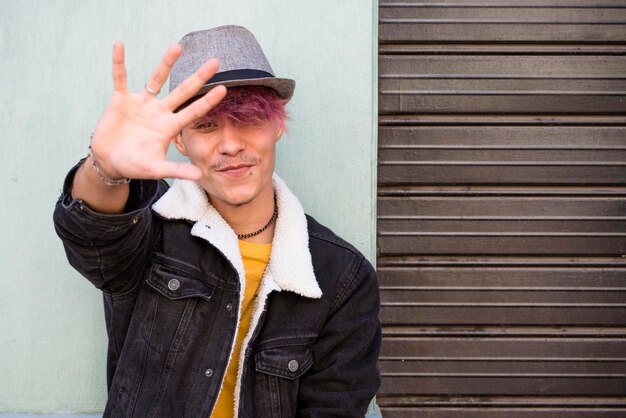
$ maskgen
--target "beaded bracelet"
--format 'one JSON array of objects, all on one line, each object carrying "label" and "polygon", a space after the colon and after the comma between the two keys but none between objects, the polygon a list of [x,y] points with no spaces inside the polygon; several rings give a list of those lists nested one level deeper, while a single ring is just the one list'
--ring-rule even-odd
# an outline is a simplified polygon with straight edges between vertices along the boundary
[{"label": "beaded bracelet", "polygon": [[130,178],[126,178],[114,180],[107,177],[102,171],[97,163],[95,158],[93,155],[91,147],[91,140],[93,137],[93,132],[91,135],[88,154],[88,157],[91,157],[92,163],[91,165],[93,169],[97,174],[100,179],[105,185],[110,186],[117,186],[130,183],[131,179]]}]

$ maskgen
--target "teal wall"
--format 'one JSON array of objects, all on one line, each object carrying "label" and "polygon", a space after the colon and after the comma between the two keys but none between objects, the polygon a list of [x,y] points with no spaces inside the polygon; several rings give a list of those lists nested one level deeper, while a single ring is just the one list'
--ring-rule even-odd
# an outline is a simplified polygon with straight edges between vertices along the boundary
[{"label": "teal wall", "polygon": [[356,245],[373,261],[375,238],[376,80],[376,2],[372,0],[230,0],[166,0],[22,0],[2,2],[0,17],[0,90],[2,139],[5,147],[0,157],[0,180],[4,194],[0,202],[0,278],[0,412],[101,412],[105,399],[105,335],[100,294],[67,265],[60,241],[54,235],[51,216],[66,170],[86,153],[89,135],[108,99],[110,88],[110,53],[113,42],[119,39],[126,43],[129,87],[139,90],[168,45],[190,31],[225,24],[243,24],[256,34],[278,74],[297,79],[296,94],[291,104],[290,133],[279,143],[278,170],[311,214]]}]

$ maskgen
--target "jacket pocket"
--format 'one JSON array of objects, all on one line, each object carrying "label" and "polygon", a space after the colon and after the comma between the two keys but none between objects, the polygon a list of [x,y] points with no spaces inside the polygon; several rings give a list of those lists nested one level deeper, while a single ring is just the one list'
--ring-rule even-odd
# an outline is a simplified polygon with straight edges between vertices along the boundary
[{"label": "jacket pocket", "polygon": [[[194,327],[189,328],[189,324],[200,315],[204,317],[211,317],[214,310],[212,299],[217,288],[202,278],[200,271],[191,266],[184,265],[176,260],[153,254],[153,265],[145,283],[150,292],[146,292],[142,312],[147,313],[141,320],[141,336],[152,352],[172,355],[190,349],[189,341],[195,339],[195,333],[199,330]],[[192,335],[188,338],[183,338],[189,330]]]},{"label": "jacket pocket", "polygon": [[194,268],[172,260],[166,259],[162,256],[154,255],[152,271],[147,280],[147,284],[162,295],[171,300],[175,300],[196,297],[209,301],[213,295],[216,287],[201,279],[201,275],[200,271]]},{"label": "jacket pocket", "polygon": [[128,366],[125,370],[125,374],[120,374],[120,390],[115,410],[134,411],[132,416],[153,417],[181,416],[178,411],[182,409],[184,401],[176,397],[171,397],[170,393],[187,384],[181,377],[180,370],[186,367],[194,351],[194,344],[202,330],[197,324],[213,315],[215,309],[214,298],[216,288],[204,277],[200,271],[175,259],[153,254],[151,267],[140,292],[133,316],[132,330],[124,344],[129,344],[126,359]]},{"label": "jacket pocket", "polygon": [[262,373],[291,380],[297,379],[308,370],[313,363],[311,351],[309,345],[283,345],[281,346],[271,347],[265,348],[256,353],[255,360],[256,370]]},{"label": "jacket pocket", "polygon": [[294,345],[285,344],[279,346],[263,347],[255,355],[255,367],[256,371],[253,400],[255,414],[262,417],[269,416],[275,418],[292,417],[296,415],[299,382],[299,378],[310,368],[313,363],[310,346],[302,344]]}]

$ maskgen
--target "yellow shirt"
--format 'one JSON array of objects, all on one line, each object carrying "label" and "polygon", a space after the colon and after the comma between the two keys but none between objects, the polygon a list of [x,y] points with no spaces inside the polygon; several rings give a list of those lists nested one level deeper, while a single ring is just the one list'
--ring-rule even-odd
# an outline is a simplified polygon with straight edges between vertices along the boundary
[{"label": "yellow shirt", "polygon": [[271,248],[272,244],[261,244],[248,242],[239,240],[239,246],[243,261],[246,277],[246,283],[243,302],[241,306],[240,318],[240,322],[232,354],[217,401],[211,416],[217,418],[230,417],[234,417],[234,394],[238,371],[240,354],[242,347],[242,343],[249,330],[251,317],[254,305],[256,299],[255,295],[260,286],[262,277],[270,258]]}]

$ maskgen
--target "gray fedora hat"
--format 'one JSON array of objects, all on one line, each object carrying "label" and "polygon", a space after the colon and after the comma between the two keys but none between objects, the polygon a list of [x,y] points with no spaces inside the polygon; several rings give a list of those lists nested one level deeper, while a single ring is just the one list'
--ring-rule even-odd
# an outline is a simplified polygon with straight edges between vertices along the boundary
[{"label": "gray fedora hat", "polygon": [[292,97],[295,86],[295,80],[276,77],[268,61],[254,35],[245,28],[240,26],[228,25],[189,33],[180,40],[182,51],[170,74],[169,90],[170,92],[189,76],[193,74],[204,62],[211,58],[218,58],[220,62],[220,67],[217,73],[203,85],[188,103],[217,85],[232,86],[266,86],[274,89],[281,98],[288,100]]}]

